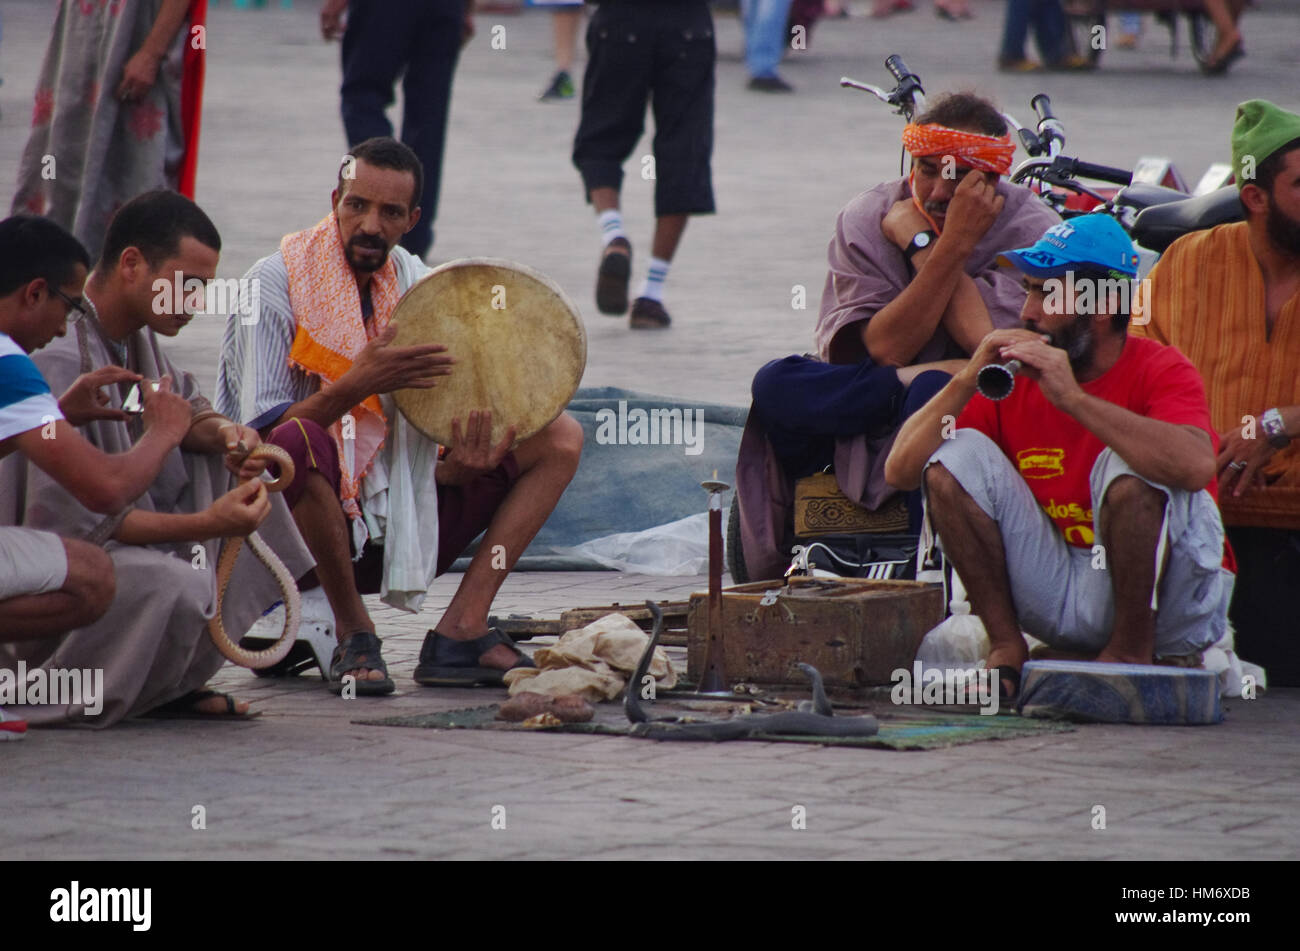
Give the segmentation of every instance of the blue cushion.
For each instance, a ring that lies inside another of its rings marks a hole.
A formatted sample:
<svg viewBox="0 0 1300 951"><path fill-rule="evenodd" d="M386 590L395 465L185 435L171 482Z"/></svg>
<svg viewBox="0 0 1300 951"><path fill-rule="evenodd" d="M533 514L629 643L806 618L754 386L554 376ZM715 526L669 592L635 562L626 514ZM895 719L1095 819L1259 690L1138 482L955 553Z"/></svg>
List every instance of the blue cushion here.
<svg viewBox="0 0 1300 951"><path fill-rule="evenodd" d="M1150 665L1122 664L1071 661L1031 661L1024 664L1017 706L1022 715L1096 722L1187 725L1214 724L1223 720L1219 698L1218 676L1210 671Z"/></svg>

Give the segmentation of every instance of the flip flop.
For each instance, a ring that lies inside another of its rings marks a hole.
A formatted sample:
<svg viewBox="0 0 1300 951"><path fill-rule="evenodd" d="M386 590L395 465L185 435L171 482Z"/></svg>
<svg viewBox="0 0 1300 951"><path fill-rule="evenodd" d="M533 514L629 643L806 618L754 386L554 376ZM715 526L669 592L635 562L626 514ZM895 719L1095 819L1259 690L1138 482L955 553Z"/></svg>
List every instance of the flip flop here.
<svg viewBox="0 0 1300 951"><path fill-rule="evenodd" d="M353 677L353 685L356 696L377 696L391 694L395 689L395 684L389 675L386 664L381 655L381 640L371 631L361 631L353 634L337 646L332 655L329 673L329 688L332 693L341 695L346 687L342 677L349 672L362 668L381 671L385 677L381 680L365 680Z"/></svg>
<svg viewBox="0 0 1300 951"><path fill-rule="evenodd" d="M195 690L147 712L144 716L148 718L198 720L250 720L260 716L261 712L248 711L240 714L236 708L236 701L232 696L209 689ZM226 711L219 713L206 713L195 709L197 704L214 697L223 698L226 704Z"/></svg>
<svg viewBox="0 0 1300 951"><path fill-rule="evenodd" d="M999 699L1000 704L1014 702L1018 695L1021 678L1021 673L1018 668L1008 665L999 665L995 668L999 675L998 683ZM1011 691L1006 691L1004 681L1010 681L1012 685Z"/></svg>
<svg viewBox="0 0 1300 951"><path fill-rule="evenodd" d="M415 682L425 686L502 686L505 682L503 669L478 665L478 658L497 644L504 644L518 656L510 669L535 667L534 662L497 628L490 628L486 634L472 640L454 640L432 629L427 632L414 675Z"/></svg>

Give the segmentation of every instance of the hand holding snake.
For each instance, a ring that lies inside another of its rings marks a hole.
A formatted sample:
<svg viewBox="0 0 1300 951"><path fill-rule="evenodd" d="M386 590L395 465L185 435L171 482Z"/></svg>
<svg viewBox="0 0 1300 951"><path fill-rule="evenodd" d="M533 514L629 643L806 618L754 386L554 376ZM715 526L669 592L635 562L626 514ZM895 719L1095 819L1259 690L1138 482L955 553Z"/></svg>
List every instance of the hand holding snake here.
<svg viewBox="0 0 1300 951"><path fill-rule="evenodd" d="M228 538L222 549L217 568L217 608L208 625L209 633L220 653L235 664L255 669L269 667L283 659L296 641L301 612L300 597L296 583L283 563L255 531L250 531L246 539L238 536ZM271 646L262 651L251 651L234 642L226 632L222 620L222 608L238 555L245 541L258 559L275 577L284 595L285 623L281 637ZM282 491L293 482L294 468L291 456L278 446L259 443L250 448L242 440L227 442L228 456L236 457L240 479L258 478L268 462L276 462L281 474L274 481L262 483L255 492L265 503L264 493ZM229 438L235 433L223 425L223 434ZM246 432L248 428L231 423L230 427ZM246 478L244 472L254 472Z"/></svg>

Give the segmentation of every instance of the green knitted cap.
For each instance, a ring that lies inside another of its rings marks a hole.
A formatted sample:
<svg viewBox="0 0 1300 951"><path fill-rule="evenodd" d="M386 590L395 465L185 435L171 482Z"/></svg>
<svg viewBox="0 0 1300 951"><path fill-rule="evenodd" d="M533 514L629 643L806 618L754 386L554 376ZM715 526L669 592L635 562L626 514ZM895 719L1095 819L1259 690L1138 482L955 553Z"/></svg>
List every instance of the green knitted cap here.
<svg viewBox="0 0 1300 951"><path fill-rule="evenodd" d="M1300 137L1300 115L1288 112L1265 100L1255 99L1238 104L1231 139L1233 169L1239 190L1254 180L1244 175L1243 171L1251 172L1287 142ZM1244 165L1245 156L1252 156L1249 166Z"/></svg>

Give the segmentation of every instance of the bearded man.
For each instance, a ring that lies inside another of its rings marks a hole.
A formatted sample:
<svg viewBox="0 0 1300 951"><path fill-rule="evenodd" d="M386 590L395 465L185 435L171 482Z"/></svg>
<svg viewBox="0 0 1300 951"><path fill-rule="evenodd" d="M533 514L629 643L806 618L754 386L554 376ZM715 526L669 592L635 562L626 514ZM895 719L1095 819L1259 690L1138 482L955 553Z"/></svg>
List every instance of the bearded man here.
<svg viewBox="0 0 1300 951"><path fill-rule="evenodd" d="M753 379L753 402L740 449L736 479L745 565L752 579L780 576L788 558L794 481L833 465L840 490L854 503L876 512L896 494L883 478L883 464L899 424L937 392L992 329L1015 326L1025 294L1017 278L995 264L999 251L1034 241L1060 219L1029 190L1003 182L1014 150L1005 121L992 102L961 92L943 97L903 131L903 144L913 158L910 176L876 186L854 198L841 212L828 251L828 269L816 331L817 357L791 356L768 363ZM908 497L911 530L920 527L920 495Z"/></svg>
<svg viewBox="0 0 1300 951"><path fill-rule="evenodd" d="M990 332L960 372L903 426L886 462L885 476L894 487L912 489L924 484L928 517L990 637L989 669L998 668L1003 699L1013 698L1028 653L1022 630L1058 649L1108 662L1150 664L1156 657L1193 667L1200 652L1224 636L1233 565L1215 500L1214 463L1216 441L1199 373L1175 348L1128 336L1126 301L1101 291L1100 283L1134 277L1138 259L1131 242L1113 218L1095 213L1054 226L1033 246L1006 253L1024 274L1023 328ZM980 368L1012 359L1023 365L1010 395L997 403L976 392ZM945 437L947 416L956 417L956 430Z"/></svg>
<svg viewBox="0 0 1300 951"><path fill-rule="evenodd" d="M254 264L242 286L256 289L260 304L250 323L242 304L228 320L218 377L217 407L266 434L295 458L295 480L284 493L296 523L317 562L316 577L332 608L338 642L327 678L337 694L351 681L357 694L381 695L394 691L374 624L360 596L374 593L403 610L418 611L430 585L480 533L487 531L447 611L425 639L414 679L425 686L502 684L505 669L533 664L506 636L486 625L492 600L515 562L547 519L576 470L582 446L582 427L566 413L512 449L513 428L493 446L490 414L474 411L452 425L455 438L445 454L398 414L389 394L402 388L430 388L452 371L455 355L439 344L393 347L397 327L389 322L400 296L429 269L397 244L420 218L423 170L414 152L392 138L375 138L354 146L341 168L330 214L313 227L284 237L278 251Z"/></svg>
<svg viewBox="0 0 1300 951"><path fill-rule="evenodd" d="M1221 441L1217 464L1224 521L1241 569L1231 611L1238 654L1265 667L1274 685L1300 686L1300 634L1290 602L1278 593L1300 587L1300 444L1294 441L1300 434L1300 116L1259 99L1239 105L1230 141L1245 220L1186 235L1171 245L1153 270L1134 333L1178 347L1204 376L1214 425Z"/></svg>

